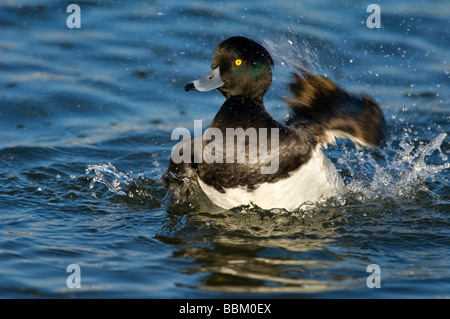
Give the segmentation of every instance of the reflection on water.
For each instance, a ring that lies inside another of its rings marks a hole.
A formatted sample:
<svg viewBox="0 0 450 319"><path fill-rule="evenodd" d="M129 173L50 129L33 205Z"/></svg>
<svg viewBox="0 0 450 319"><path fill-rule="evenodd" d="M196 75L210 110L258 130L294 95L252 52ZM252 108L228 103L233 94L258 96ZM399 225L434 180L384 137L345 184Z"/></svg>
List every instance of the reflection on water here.
<svg viewBox="0 0 450 319"><path fill-rule="evenodd" d="M193 259L193 263L186 271L192 274L206 274L196 288L226 292L264 292L287 291L315 291L329 288L332 282L320 276L320 272L326 273L328 266L341 257L325 249L324 245L332 240L335 224L346 217L340 216L336 210L329 209L316 213L292 213L285 211L265 211L258 208L245 206L230 211L208 212L195 212L183 217L175 213L169 215L171 220L163 233L156 237L164 242L177 246L173 257ZM180 229L180 218L184 219ZM316 270L310 272L311 267Z"/></svg>

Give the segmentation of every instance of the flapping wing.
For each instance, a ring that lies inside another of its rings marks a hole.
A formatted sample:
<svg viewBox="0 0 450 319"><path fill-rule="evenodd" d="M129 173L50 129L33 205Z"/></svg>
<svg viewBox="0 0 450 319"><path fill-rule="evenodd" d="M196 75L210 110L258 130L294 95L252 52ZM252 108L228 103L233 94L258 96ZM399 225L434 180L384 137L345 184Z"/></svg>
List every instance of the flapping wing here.
<svg viewBox="0 0 450 319"><path fill-rule="evenodd" d="M377 103L367 96L354 96L339 87L328 78L313 75L301 68L297 68L300 74L294 74L294 81L288 86L294 97L288 99L284 99L285 103L294 111L295 115L294 119L290 120L288 124L305 126L309 130L318 138L319 142L324 144L329 143L335 144L335 138L347 138L354 142L357 146L370 147L374 147L380 144L384 136L385 121L381 110Z"/></svg>

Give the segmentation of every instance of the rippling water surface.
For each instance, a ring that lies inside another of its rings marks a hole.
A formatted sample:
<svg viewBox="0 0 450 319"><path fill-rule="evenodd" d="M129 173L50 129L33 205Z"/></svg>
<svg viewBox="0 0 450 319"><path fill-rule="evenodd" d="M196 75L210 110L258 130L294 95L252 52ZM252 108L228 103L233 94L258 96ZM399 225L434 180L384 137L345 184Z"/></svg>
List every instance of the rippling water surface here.
<svg viewBox="0 0 450 319"><path fill-rule="evenodd" d="M227 1L80 1L82 29L67 29L67 1L25 1L3 0L0 9L0 297L134 297L157 298L239 297L314 298L393 298L412 297L441 298L450 296L450 175L449 170L450 94L449 90L450 58L449 22L450 10L447 1L377 1L381 9L381 29L368 29L366 7L358 1ZM281 101L295 65L301 65L316 73L325 74L350 91L370 93L381 105L387 121L389 142L378 150L358 149L344 141L326 151L343 176L349 190L344 196L316 204L306 204L297 211L265 210L250 206L226 210L215 208L199 197L199 206L174 204L159 181L168 164L171 148L177 143L169 138L174 127L193 128L193 120L211 121L224 99L219 92L184 93L183 84L207 72L215 46L231 35L245 35L263 44L275 59L274 84L266 96L266 108L280 122L288 118L288 110ZM81 266L81 289L69 288L66 283L70 263ZM367 288L368 266L376 263L381 269L381 288Z"/></svg>

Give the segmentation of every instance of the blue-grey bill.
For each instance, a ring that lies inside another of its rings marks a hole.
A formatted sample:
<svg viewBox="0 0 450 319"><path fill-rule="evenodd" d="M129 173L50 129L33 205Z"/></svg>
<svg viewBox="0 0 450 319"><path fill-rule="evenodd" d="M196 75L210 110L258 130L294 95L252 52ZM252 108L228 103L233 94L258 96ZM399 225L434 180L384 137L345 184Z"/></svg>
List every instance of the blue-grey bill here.
<svg viewBox="0 0 450 319"><path fill-rule="evenodd" d="M219 88L225 84L225 83L222 79L221 80L219 67L216 68L212 70L203 77L199 79L193 81L186 84L184 88L187 91L194 90L204 92Z"/></svg>

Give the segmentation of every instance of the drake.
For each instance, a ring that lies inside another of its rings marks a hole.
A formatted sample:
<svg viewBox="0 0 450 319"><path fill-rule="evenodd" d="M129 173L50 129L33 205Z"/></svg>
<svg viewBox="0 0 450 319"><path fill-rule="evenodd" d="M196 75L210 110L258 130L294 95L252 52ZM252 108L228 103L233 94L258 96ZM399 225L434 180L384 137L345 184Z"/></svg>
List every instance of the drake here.
<svg viewBox="0 0 450 319"><path fill-rule="evenodd" d="M313 75L300 67L289 87L293 97L284 100L295 116L285 125L273 119L264 106L264 96L272 82L273 59L265 48L256 42L241 36L236 36L223 41L214 51L210 72L203 77L186 84L184 89L203 92L217 89L227 98L203 136L210 130L223 135L218 139L210 134L199 142L205 150L209 141L215 140L214 147L209 146L212 155L217 155L214 161L196 157L195 141L188 141L180 151L185 153L188 146L190 160L181 162L171 159L163 180L179 201L189 200L199 188L215 205L228 209L242 205L254 204L264 209L280 208L292 211L306 202L313 202L340 194L344 189L344 184L334 165L323 155L322 148L328 143L335 143L335 138L348 138L358 146L376 147L383 138L384 117L378 105L368 96L354 96L343 90L327 78ZM265 131L266 140L252 143L249 132L253 129ZM277 159L277 169L265 174L262 169L268 165L269 159ZM246 134L243 138L227 135L230 129L239 129ZM255 146L260 157L255 161L249 155ZM233 143L240 138L242 147Z"/></svg>

